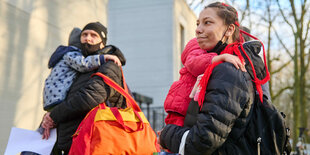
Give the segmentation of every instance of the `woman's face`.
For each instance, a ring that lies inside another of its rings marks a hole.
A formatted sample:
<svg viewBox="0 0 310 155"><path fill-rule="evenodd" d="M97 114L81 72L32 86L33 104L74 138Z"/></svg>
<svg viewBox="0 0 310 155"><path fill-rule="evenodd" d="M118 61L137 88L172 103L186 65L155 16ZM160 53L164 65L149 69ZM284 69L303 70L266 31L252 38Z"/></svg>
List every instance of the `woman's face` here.
<svg viewBox="0 0 310 155"><path fill-rule="evenodd" d="M228 27L229 26L224 25L224 21L218 16L216 10L218 8L206 8L201 12L197 21L196 35L198 43L201 49L208 50L212 50L215 46L222 38ZM226 41L226 38L224 37L223 41Z"/></svg>

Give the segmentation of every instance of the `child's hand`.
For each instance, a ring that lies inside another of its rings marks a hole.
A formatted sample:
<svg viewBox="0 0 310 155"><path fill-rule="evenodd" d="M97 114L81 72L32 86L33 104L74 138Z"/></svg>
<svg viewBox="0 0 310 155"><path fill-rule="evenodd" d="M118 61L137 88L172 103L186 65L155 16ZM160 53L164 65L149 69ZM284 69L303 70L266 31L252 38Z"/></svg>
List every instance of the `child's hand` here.
<svg viewBox="0 0 310 155"><path fill-rule="evenodd" d="M233 64L237 69L241 69L244 73L245 71L246 73L245 64L246 63L242 62L241 61L237 56L229 54L223 54L213 57L212 62L212 63L222 61L228 62Z"/></svg>
<svg viewBox="0 0 310 155"><path fill-rule="evenodd" d="M194 85L194 86L189 96L190 98L194 98L195 95L198 89L198 85L200 81L204 74L202 74L198 76L195 84Z"/></svg>
<svg viewBox="0 0 310 155"><path fill-rule="evenodd" d="M114 55L106 54L104 56L105 61L111 60L112 61L119 66L121 66L121 63L118 57Z"/></svg>

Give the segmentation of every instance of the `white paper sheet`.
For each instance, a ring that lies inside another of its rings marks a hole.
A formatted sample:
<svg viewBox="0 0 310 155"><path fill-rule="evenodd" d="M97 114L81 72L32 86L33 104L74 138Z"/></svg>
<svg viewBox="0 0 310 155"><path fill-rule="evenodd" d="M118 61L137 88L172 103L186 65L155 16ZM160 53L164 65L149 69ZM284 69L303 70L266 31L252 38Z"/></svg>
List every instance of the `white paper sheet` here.
<svg viewBox="0 0 310 155"><path fill-rule="evenodd" d="M42 139L42 135L39 132L35 131L12 127L7 147L5 152L4 155L15 155L23 151L29 151L37 153L43 155L49 155L51 152L54 145L56 141L56 129L52 129L50 133L50 136L48 140Z"/></svg>

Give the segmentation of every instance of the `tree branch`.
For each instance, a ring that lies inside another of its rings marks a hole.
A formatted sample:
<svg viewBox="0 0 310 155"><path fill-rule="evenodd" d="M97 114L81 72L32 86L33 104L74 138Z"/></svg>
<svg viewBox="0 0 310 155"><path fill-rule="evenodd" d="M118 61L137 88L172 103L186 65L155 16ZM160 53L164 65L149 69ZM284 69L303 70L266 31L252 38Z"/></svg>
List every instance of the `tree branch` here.
<svg viewBox="0 0 310 155"><path fill-rule="evenodd" d="M191 7L193 3L193 1L192 1L187 4Z"/></svg>
<svg viewBox="0 0 310 155"><path fill-rule="evenodd" d="M276 17L279 15L277 14L273 16L272 21L275 21Z"/></svg>
<svg viewBox="0 0 310 155"><path fill-rule="evenodd" d="M277 0L278 7L282 16L284 20L291 28L294 34L295 34L294 28L292 24L289 22L284 14L284 13L280 5L279 0Z"/></svg>
<svg viewBox="0 0 310 155"><path fill-rule="evenodd" d="M292 59L295 57L293 56L292 55L281 39L276 30L273 26L272 28L273 28L276 35L276 36L280 42L281 44L284 48L286 52L291 58Z"/></svg>
<svg viewBox="0 0 310 155"><path fill-rule="evenodd" d="M291 86L287 86L283 88L278 91L277 94L272 97L272 100L274 100L280 96L285 90L289 89L293 89L293 87Z"/></svg>
<svg viewBox="0 0 310 155"><path fill-rule="evenodd" d="M309 48L308 57L308 61L306 65L305 70L308 70L309 65L310 61L310 50Z"/></svg>
<svg viewBox="0 0 310 155"><path fill-rule="evenodd" d="M279 72L285 67L291 63L292 61L291 60L293 59L290 60L284 64L276 70L271 72L271 74L274 74Z"/></svg>
<svg viewBox="0 0 310 155"><path fill-rule="evenodd" d="M279 61L280 60L280 56L275 56L270 60L271 62L275 61Z"/></svg>
<svg viewBox="0 0 310 155"><path fill-rule="evenodd" d="M201 1L197 3L193 3L197 0L192 0L189 4L192 9L193 10L194 10L200 5L205 1L203 0L199 0ZM194 5L195 4L197 5Z"/></svg>
<svg viewBox="0 0 310 155"><path fill-rule="evenodd" d="M246 0L246 7L244 11L242 13L240 22L242 22L244 20L246 12L249 8L250 6L249 0Z"/></svg>
<svg viewBox="0 0 310 155"><path fill-rule="evenodd" d="M308 20L307 27L305 35L305 41L308 37L308 35L310 27L310 20Z"/></svg>
<svg viewBox="0 0 310 155"><path fill-rule="evenodd" d="M300 22L297 17L296 12L295 3L294 5L294 0L289 0L290 2L290 4L292 11L295 22L296 27L297 29Z"/></svg>

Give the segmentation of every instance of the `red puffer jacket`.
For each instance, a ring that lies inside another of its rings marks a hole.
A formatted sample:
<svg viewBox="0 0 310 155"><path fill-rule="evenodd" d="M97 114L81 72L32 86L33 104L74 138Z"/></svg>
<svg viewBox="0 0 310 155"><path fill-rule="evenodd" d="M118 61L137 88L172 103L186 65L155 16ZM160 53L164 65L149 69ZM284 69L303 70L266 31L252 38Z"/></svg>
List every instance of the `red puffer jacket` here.
<svg viewBox="0 0 310 155"><path fill-rule="evenodd" d="M190 100L189 96L196 81L198 75L202 74L205 70L211 63L213 57L217 55L216 53L208 53L204 50L200 49L196 38L194 38L188 42L181 56L181 60L184 67L179 71L180 75L180 79L172 84L165 100L164 106L165 110L169 115L165 118L165 124L173 124L183 126L186 113Z"/></svg>

